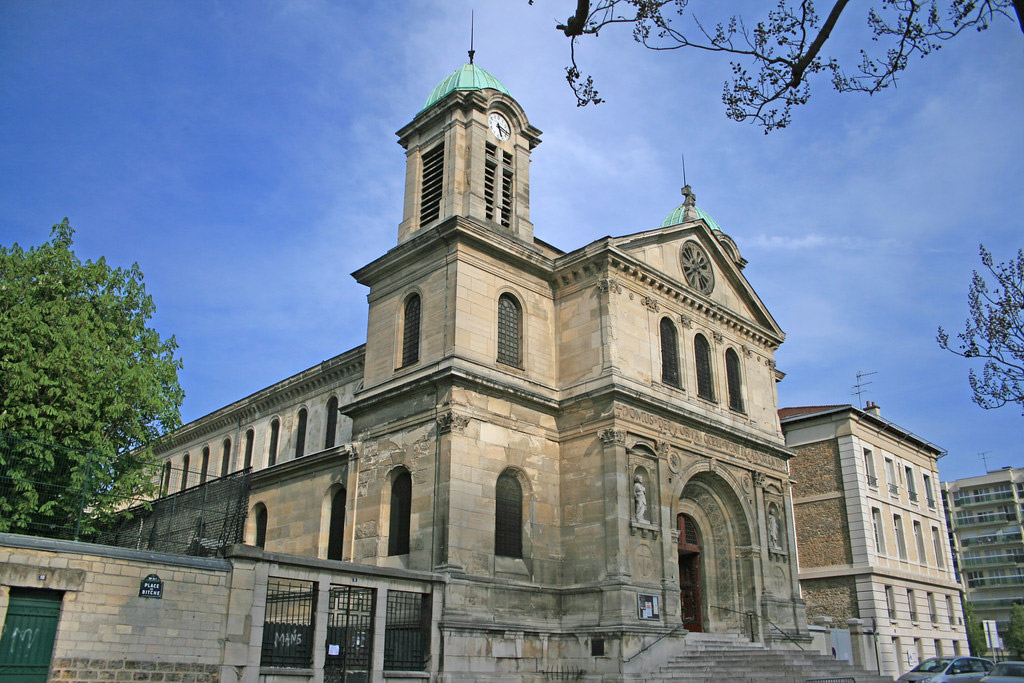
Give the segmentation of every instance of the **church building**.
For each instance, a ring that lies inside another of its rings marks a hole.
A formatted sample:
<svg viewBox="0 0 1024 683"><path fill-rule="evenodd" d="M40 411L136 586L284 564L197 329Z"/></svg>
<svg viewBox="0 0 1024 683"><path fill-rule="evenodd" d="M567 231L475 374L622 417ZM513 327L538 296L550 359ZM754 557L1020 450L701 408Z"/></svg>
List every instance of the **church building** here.
<svg viewBox="0 0 1024 683"><path fill-rule="evenodd" d="M413 582L422 661L402 663L445 681L571 670L616 675L686 646L686 636L697 632L734 635L771 646L807 641L805 603L800 599L787 448L777 413L775 352L786 336L743 274L746 262L735 243L684 188L684 201L659 226L619 237L604 237L567 252L538 239L530 219L530 154L541 143L541 133L502 83L471 61L444 79L397 137L407 157L403 214L394 248L355 272L356 281L368 289L366 343L181 427L162 441L165 495L251 467L245 555L258 565L306 562L317 577L337 577L336 587ZM312 614L382 616L384 608L336 602L334 578L317 588ZM255 598L252 627L270 629L272 600ZM329 640L313 643L314 668L342 655ZM402 646L397 636L374 646L383 662ZM286 658L272 662L278 674L289 666Z"/></svg>

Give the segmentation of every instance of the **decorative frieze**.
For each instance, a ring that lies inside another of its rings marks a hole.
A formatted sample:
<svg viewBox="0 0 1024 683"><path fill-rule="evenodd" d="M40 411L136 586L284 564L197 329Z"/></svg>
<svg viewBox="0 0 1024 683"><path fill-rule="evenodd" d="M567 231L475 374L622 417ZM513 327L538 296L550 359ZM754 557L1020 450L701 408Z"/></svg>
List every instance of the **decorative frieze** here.
<svg viewBox="0 0 1024 683"><path fill-rule="evenodd" d="M606 445L625 445L626 432L622 430L617 430L609 428L601 431L598 435L602 442Z"/></svg>
<svg viewBox="0 0 1024 683"><path fill-rule="evenodd" d="M621 293L621 287L617 280L609 277L610 278L604 278L598 281L596 286L599 291L603 293L609 293L609 292L617 294Z"/></svg>
<svg viewBox="0 0 1024 683"><path fill-rule="evenodd" d="M650 296L644 295L641 300L644 306L645 306L652 311L656 312L660 312L660 305L657 300Z"/></svg>
<svg viewBox="0 0 1024 683"><path fill-rule="evenodd" d="M712 331L712 337L716 343L724 343L724 336L720 332L716 331Z"/></svg>
<svg viewBox="0 0 1024 683"><path fill-rule="evenodd" d="M685 328L692 328L692 319L684 314L679 314L679 320L680 324Z"/></svg>

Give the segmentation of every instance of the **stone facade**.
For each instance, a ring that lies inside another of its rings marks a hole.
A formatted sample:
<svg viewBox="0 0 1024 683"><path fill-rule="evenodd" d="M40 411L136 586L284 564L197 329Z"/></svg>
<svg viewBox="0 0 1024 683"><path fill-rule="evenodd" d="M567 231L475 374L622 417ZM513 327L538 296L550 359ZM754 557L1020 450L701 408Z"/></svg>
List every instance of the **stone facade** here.
<svg viewBox="0 0 1024 683"><path fill-rule="evenodd" d="M832 619L833 626L849 624L852 629L872 631L878 646L878 659L865 663L885 674L898 676L926 657L967 653L958 584L952 570L945 521L936 500L937 461L945 451L882 417L876 405L863 410L848 405L784 408L779 411L787 442L797 455L790 461L797 537L800 555L800 583L810 617Z"/></svg>
<svg viewBox="0 0 1024 683"><path fill-rule="evenodd" d="M396 246L352 275L368 289L367 343L180 428L162 443L166 492L248 466L253 469L246 542L256 546L249 571L265 577L267 559L314 568L288 571L323 588L342 564L398 579L410 571L431 586L431 639L423 672L452 681L541 680L553 672L586 672L601 681L639 676L685 644L686 631L739 634L769 643L807 639L806 614L799 594L789 460L778 418L774 353L785 336L742 273L746 263L733 240L696 207L693 191L662 227L595 242L566 253L535 238L529 215L529 164L541 135L515 100L498 88L469 85L441 95L397 134L408 155L404 211ZM250 680L262 669L252 636L229 624L222 671ZM327 643L317 633L314 681ZM258 609L253 608L250 631L259 628Z"/></svg>

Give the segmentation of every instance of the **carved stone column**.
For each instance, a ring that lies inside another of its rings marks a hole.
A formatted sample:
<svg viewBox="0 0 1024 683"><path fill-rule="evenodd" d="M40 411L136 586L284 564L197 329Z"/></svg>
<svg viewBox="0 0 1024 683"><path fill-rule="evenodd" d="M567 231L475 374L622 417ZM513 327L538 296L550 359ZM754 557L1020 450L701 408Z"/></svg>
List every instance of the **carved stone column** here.
<svg viewBox="0 0 1024 683"><path fill-rule="evenodd" d="M625 445L625 431L610 428L601 431L598 435L603 444L603 487L605 518L605 555L607 576L611 579L627 579L631 577L628 559L625 555L628 549L630 526L632 514L632 499L628 477L628 463Z"/></svg>

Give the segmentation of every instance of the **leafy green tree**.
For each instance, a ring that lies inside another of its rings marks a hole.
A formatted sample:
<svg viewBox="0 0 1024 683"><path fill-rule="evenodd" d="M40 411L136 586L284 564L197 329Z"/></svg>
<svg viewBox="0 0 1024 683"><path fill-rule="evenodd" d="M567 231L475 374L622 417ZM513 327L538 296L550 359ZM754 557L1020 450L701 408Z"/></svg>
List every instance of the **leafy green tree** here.
<svg viewBox="0 0 1024 683"><path fill-rule="evenodd" d="M994 281L991 287L984 276L974 270L968 295L969 317L965 325L965 331L956 335L960 342L951 347L949 336L941 326L938 330L937 341L941 347L965 358L977 358L985 360L981 377L977 376L973 369L968 374L974 402L986 409L998 408L1008 403L1018 403L1024 412L1024 250L1018 250L1016 260L1006 263L995 264L992 255L980 244L981 261Z"/></svg>
<svg viewBox="0 0 1024 683"><path fill-rule="evenodd" d="M866 7L866 22L872 40L860 50L860 58L844 67L839 58L826 55L825 48L835 29L850 31L852 22L839 22L850 0L834 0L825 16L818 15L812 0L780 0L766 15L751 22L738 15L706 20L718 8L716 3L687 0L576 0L575 13L563 24L555 26L569 39L571 65L566 68L567 79L581 105L601 103L591 77L583 77L576 62L575 45L582 37L597 37L602 30L621 25L631 27L634 40L651 50L668 51L688 49L729 55L733 80L725 83L722 97L728 117L737 121L750 121L762 126L766 132L789 125L792 107L808 102L812 78L826 79L838 92L860 92L872 94L896 84L898 74L907 68L911 57L924 57L965 31L984 31L997 19L1015 19L1024 31L1024 0L880 0L876 7Z"/></svg>
<svg viewBox="0 0 1024 683"><path fill-rule="evenodd" d="M1017 603L1011 608L1009 628L1002 638L1005 645L1019 659L1024 659L1024 604Z"/></svg>
<svg viewBox="0 0 1024 683"><path fill-rule="evenodd" d="M973 608L970 604L965 602L963 606L965 625L969 648L972 655L980 657L988 653L988 648L985 634L982 626Z"/></svg>
<svg viewBox="0 0 1024 683"><path fill-rule="evenodd" d="M164 340L147 324L155 309L137 263L127 269L110 267L103 258L82 263L72 251L73 230L66 219L53 227L49 241L25 252L18 244L0 247L0 433L0 530L59 535L82 524L84 533L99 519L152 492L155 467L150 443L160 434L179 425L183 392L176 377L182 362L173 356L177 346L173 337Z"/></svg>

